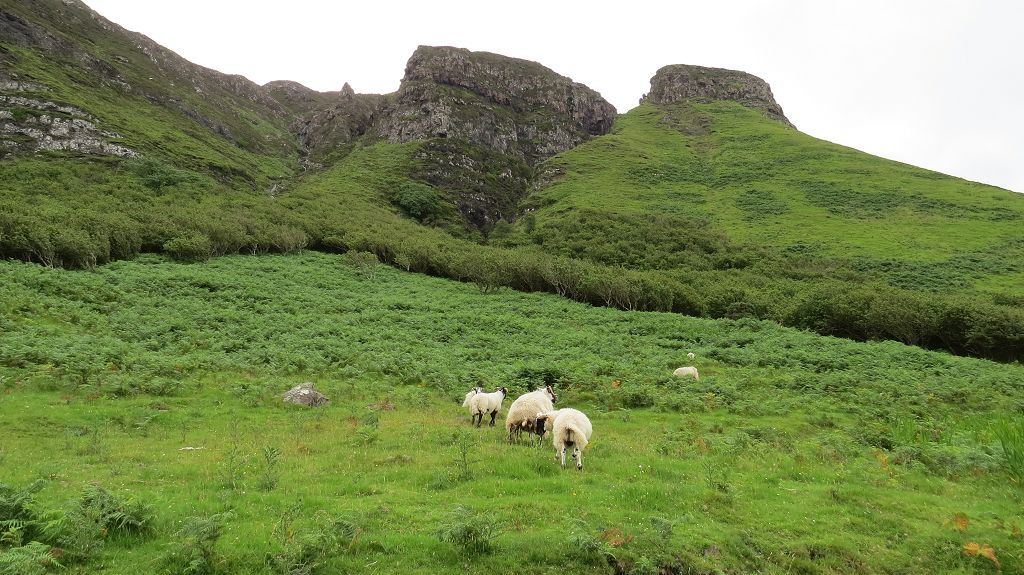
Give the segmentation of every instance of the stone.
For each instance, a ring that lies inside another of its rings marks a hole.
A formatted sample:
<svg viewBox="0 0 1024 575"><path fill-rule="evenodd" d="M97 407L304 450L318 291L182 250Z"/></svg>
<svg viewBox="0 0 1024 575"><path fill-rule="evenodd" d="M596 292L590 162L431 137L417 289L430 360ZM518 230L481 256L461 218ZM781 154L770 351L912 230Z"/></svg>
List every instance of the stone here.
<svg viewBox="0 0 1024 575"><path fill-rule="evenodd" d="M284 394L283 399L286 403L290 403L312 407L318 407L326 404L330 401L326 396L315 390L313 382L305 382L294 387Z"/></svg>

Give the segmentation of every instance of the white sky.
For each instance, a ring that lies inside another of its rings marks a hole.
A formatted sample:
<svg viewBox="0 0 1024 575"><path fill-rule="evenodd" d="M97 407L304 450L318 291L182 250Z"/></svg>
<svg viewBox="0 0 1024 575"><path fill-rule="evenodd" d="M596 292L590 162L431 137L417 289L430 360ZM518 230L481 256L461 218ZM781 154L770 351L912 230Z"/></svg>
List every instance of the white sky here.
<svg viewBox="0 0 1024 575"><path fill-rule="evenodd" d="M882 156L1024 193L1024 31L1024 2L988 0L758 0L601 3L595 0L430 1L204 0L85 0L93 9L129 29L141 32L193 62L228 73L242 74L261 84L274 79L293 79L319 91L338 90L347 80L358 93L387 93L397 89L407 60L417 45L451 45L535 60L600 92L622 112L635 106L656 70L665 64L684 63L744 70L767 80L789 119L805 133Z"/></svg>

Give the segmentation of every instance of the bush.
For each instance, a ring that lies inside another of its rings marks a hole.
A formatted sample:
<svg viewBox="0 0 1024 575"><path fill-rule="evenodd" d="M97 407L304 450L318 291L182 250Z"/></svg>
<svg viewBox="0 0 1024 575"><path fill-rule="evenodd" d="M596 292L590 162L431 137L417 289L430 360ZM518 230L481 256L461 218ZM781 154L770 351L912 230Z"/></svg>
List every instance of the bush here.
<svg viewBox="0 0 1024 575"><path fill-rule="evenodd" d="M52 569L59 569L63 567L52 554L50 546L34 541L29 544L0 551L0 575L44 575Z"/></svg>
<svg viewBox="0 0 1024 575"><path fill-rule="evenodd" d="M100 486L92 485L85 490L79 502L79 506L85 516L94 517L108 534L123 536L146 536L153 532L154 514L152 507L145 503L135 500L121 500Z"/></svg>
<svg viewBox="0 0 1024 575"><path fill-rule="evenodd" d="M268 556L266 562L272 573L282 575L309 575L317 572L328 558L353 549L363 531L354 518L344 517L326 521L321 520L311 529L288 538L282 551ZM287 526L290 531L290 520Z"/></svg>
<svg viewBox="0 0 1024 575"><path fill-rule="evenodd" d="M205 517L194 516L187 518L174 535L177 540L163 558L164 571L169 574L180 575L202 575L215 573L223 562L223 558L217 553L215 547L223 532L223 527L230 514L224 513Z"/></svg>
<svg viewBox="0 0 1024 575"><path fill-rule="evenodd" d="M444 209L443 201L435 189L425 185L411 182L404 182L392 196L392 203L406 215L421 222L426 222L441 214Z"/></svg>
<svg viewBox="0 0 1024 575"><path fill-rule="evenodd" d="M493 519L485 514L481 514L465 506L459 505L448 516L435 533L442 542L453 544L461 552L468 555L473 555L490 553L493 549L492 541L500 535L500 531L493 523Z"/></svg>
<svg viewBox="0 0 1024 575"><path fill-rule="evenodd" d="M173 258L180 261L191 262L200 262L208 260L213 254L213 246L209 238L205 235L196 233L184 236L178 236L164 243L162 247L165 252Z"/></svg>
<svg viewBox="0 0 1024 575"><path fill-rule="evenodd" d="M375 278L379 265L378 257L373 253L366 251L357 251L353 250L345 253L345 258L348 264L355 269L360 276L368 280L372 280Z"/></svg>

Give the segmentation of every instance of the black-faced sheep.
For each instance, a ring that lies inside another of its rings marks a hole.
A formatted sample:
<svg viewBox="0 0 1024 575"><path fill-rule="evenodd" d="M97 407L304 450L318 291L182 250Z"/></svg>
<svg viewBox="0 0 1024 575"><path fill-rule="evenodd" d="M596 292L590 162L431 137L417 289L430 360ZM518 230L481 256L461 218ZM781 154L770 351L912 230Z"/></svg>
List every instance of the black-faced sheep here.
<svg viewBox="0 0 1024 575"><path fill-rule="evenodd" d="M569 446L573 447L572 455L578 470L583 470L583 452L587 446L592 435L592 426L590 421L584 413L572 408L564 408L559 410L540 413L536 414L538 424L545 429L550 428L555 452L555 459L564 469L566 462L566 450Z"/></svg>
<svg viewBox="0 0 1024 575"><path fill-rule="evenodd" d="M500 387L495 392L489 393L478 393L472 396L468 399L469 407L471 414L471 420L476 417L476 426L480 428L484 414L491 414L491 419L489 425L494 426L497 413L500 409L503 400L507 393L506 387Z"/></svg>
<svg viewBox="0 0 1024 575"><path fill-rule="evenodd" d="M508 433L508 440L511 444L514 438L518 439L524 430L530 433L536 433L536 413L553 410L554 403L557 402L557 396L550 385L522 395L511 404L506 415L506 429Z"/></svg>

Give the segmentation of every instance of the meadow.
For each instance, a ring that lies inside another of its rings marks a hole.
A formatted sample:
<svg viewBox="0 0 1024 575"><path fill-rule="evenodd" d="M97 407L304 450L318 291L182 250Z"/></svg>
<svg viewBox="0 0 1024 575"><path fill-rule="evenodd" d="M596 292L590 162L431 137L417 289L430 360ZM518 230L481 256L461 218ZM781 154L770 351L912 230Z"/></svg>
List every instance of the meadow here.
<svg viewBox="0 0 1024 575"><path fill-rule="evenodd" d="M76 272L6 260L0 269L0 573L77 573L456 573L471 569L515 573L1010 573L1023 571L1024 379L1020 365L953 356L887 341L864 343L822 336L751 318L710 320L656 312L625 312L559 297L412 274L379 264L367 253L228 256L189 265L152 254ZM472 428L460 399L471 386L507 386L512 397L544 383L554 384L562 405L587 411L596 428L583 473L557 468L550 446L507 445L502 428ZM308 409L282 404L282 392L308 380L333 399L326 408ZM691 350L702 376L698 382L670 377Z"/></svg>

